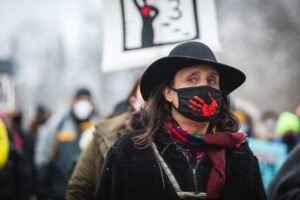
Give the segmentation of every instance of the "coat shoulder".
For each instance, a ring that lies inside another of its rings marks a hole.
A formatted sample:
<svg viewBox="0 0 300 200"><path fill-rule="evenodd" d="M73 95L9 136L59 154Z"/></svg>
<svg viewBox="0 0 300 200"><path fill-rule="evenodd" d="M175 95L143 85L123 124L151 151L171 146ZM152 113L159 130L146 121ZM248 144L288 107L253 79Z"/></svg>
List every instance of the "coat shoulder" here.
<svg viewBox="0 0 300 200"><path fill-rule="evenodd" d="M118 130L124 127L124 123L127 118L129 117L129 113L128 112L124 112L117 115L112 116L108 118L103 121L102 121L95 125L95 128L96 130L94 134L97 135L107 135L107 133L109 134L112 132L116 132L116 130Z"/></svg>
<svg viewBox="0 0 300 200"><path fill-rule="evenodd" d="M135 136L139 135L139 132L137 131L131 131L133 132L129 132L129 133L122 136L116 141L112 147L115 148L121 148L126 149L131 147L135 147L134 146L132 138Z"/></svg>
<svg viewBox="0 0 300 200"><path fill-rule="evenodd" d="M139 131L132 131L132 132L125 134L118 139L112 146L107 156L112 155L116 156L119 158L124 158L127 160L129 159L138 152L141 152L134 145L134 143L132 139L133 137L138 135L142 133Z"/></svg>
<svg viewBox="0 0 300 200"><path fill-rule="evenodd" d="M254 155L250 147L249 148L249 144L248 141L245 141L239 148L235 149L227 149L227 154L236 154L245 155L253 157Z"/></svg>
<svg viewBox="0 0 300 200"><path fill-rule="evenodd" d="M239 148L235 149L227 149L226 152L226 156L227 164L233 168L238 168L236 169L243 168L254 169L257 167L258 161L256 157L253 153L249 146L248 142L244 142Z"/></svg>

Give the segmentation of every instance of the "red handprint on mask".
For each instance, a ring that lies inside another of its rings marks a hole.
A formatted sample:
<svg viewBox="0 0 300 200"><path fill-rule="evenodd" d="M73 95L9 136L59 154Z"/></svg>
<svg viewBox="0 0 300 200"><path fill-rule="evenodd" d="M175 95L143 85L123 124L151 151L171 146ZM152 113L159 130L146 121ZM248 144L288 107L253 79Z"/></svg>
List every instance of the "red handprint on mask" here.
<svg viewBox="0 0 300 200"><path fill-rule="evenodd" d="M194 111L196 111L192 113L196 116L202 116L209 117L214 115L218 107L218 105L216 101L212 96L210 92L208 94L211 100L212 100L210 104L205 103L203 99L202 98L198 96L194 96L194 99L196 100L190 99L189 102L189 108Z"/></svg>

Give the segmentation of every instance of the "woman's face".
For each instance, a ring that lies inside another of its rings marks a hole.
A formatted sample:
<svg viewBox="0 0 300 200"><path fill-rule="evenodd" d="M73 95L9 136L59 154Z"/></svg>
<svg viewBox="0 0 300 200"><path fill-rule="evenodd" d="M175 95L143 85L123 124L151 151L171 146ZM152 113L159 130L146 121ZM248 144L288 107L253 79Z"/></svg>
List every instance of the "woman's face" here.
<svg viewBox="0 0 300 200"><path fill-rule="evenodd" d="M217 70L211 66L207 65L195 65L193 66L187 67L180 70L175 74L172 87L175 89L191 87L194 87L207 85L217 89L220 89L220 81L219 74ZM178 100L177 93L169 87L165 87L163 93L167 101L172 102L175 107L178 107Z"/></svg>

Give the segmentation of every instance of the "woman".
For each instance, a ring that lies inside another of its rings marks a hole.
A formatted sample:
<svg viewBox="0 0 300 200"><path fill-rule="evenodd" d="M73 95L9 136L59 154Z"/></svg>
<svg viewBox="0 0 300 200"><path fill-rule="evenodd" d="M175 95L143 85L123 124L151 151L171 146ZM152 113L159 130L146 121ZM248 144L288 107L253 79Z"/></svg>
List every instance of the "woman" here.
<svg viewBox="0 0 300 200"><path fill-rule="evenodd" d="M237 131L239 127L237 120L229 110L228 94L241 85L245 80L245 75L240 71L234 68L217 62L213 52L204 44L197 42L187 42L175 47L168 56L160 59L151 64L142 76L141 83L141 94L146 102L141 114L142 129L134 131L118 140L108 153L97 190L96 199L106 200L129 199L169 200L186 199L221 199L254 200L266 199L256 158L250 150L246 141L246 135Z"/></svg>

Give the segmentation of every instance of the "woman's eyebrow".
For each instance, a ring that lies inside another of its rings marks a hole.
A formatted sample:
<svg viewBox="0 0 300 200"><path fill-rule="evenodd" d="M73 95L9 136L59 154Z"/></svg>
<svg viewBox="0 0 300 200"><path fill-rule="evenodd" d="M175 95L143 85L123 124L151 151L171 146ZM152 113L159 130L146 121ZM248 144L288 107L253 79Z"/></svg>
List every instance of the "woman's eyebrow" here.
<svg viewBox="0 0 300 200"><path fill-rule="evenodd" d="M209 72L209 75L216 76L220 75L219 74L218 72Z"/></svg>
<svg viewBox="0 0 300 200"><path fill-rule="evenodd" d="M200 74L200 71L194 71L190 73L187 75L190 76Z"/></svg>

